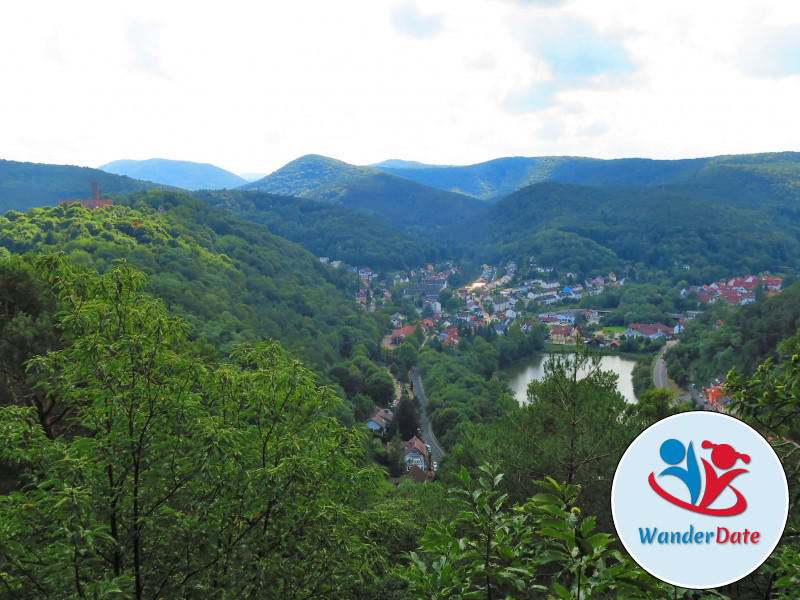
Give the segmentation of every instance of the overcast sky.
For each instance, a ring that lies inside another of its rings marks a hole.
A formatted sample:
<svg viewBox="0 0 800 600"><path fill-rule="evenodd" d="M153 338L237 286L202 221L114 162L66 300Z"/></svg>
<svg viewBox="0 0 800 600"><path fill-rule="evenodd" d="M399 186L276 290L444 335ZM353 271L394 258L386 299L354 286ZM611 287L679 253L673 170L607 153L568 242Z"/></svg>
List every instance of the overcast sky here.
<svg viewBox="0 0 800 600"><path fill-rule="evenodd" d="M0 25L0 159L95 166L119 159L167 158L211 163L234 172L270 172L303 154L318 153L359 165L395 158L438 164L469 164L504 156L580 155L604 158L627 157L675 158L800 149L800 1L723 0L253 0L161 0L85 1L43 0L6 5Z"/></svg>

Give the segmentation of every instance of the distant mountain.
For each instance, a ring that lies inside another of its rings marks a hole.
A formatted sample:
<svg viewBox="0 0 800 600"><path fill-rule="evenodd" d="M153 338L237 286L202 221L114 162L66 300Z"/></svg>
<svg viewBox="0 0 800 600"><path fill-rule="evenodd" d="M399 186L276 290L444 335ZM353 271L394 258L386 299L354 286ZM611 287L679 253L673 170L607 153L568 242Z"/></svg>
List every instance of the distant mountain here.
<svg viewBox="0 0 800 600"><path fill-rule="evenodd" d="M307 198L315 198L317 190L328 185L341 183L349 180L378 172L374 169L356 166L334 159L314 154L309 154L294 160L274 172L259 180L239 186L243 190L255 190L280 195Z"/></svg>
<svg viewBox="0 0 800 600"><path fill-rule="evenodd" d="M555 182L589 186L653 186L682 183L705 178L710 170L734 167L752 170L778 168L784 176L787 172L797 173L800 165L800 153L786 153L720 156L716 157L678 160L658 160L635 158L605 160L580 157L557 156L530 158L523 157L503 158L468 166L432 167L423 169L384 165L377 167L386 172L410 179L435 188L462 193L486 200L496 200L534 183Z"/></svg>
<svg viewBox="0 0 800 600"><path fill-rule="evenodd" d="M439 168L443 167L439 165L432 165L414 161L409 161L397 159L391 159L370 165L370 167L382 169L418 169Z"/></svg>
<svg viewBox="0 0 800 600"><path fill-rule="evenodd" d="M800 267L800 208L798 204L797 181L777 174L777 170L756 162L750 166L711 166L672 186L583 186L548 182L529 186L487 207L486 211L441 234L446 242L453 244L466 240L474 257L487 256L486 261L503 259L528 260L532 255L538 263L586 274L596 269L610 268L618 271L626 265L640 265L648 269L682 271L681 278L696 284L737 274ZM472 232L468 239L463 236L464 230ZM682 272L685 264L690 270Z"/></svg>
<svg viewBox="0 0 800 600"><path fill-rule="evenodd" d="M293 161L261 180L242 186L240 190L256 190L278 195L291 196L344 205L374 215L402 231L421 232L431 232L444 225L451 224L480 211L483 203L466 195L453 193L420 184L407 178L398 177L369 167L361 167L318 155L307 155Z"/></svg>
<svg viewBox="0 0 800 600"><path fill-rule="evenodd" d="M239 176L249 183L249 182L253 182L263 178L268 174L264 173L240 173Z"/></svg>
<svg viewBox="0 0 800 600"><path fill-rule="evenodd" d="M426 169L394 167L380 167L383 171L441 189L470 195L486 200L495 200L533 183L552 181L585 185L656 185L666 183L684 175L693 169L695 160L677 161L655 161L647 159L628 159L606 160L578 157L553 156L532 158L520 157L502 158L468 166L430 167Z"/></svg>
<svg viewBox="0 0 800 600"><path fill-rule="evenodd" d="M56 165L0 160L0 215L11 209L22 212L32 207L57 205L60 199L75 199L90 198L92 180L96 181L103 194L128 194L152 188L165 188L169 187L113 174L96 169L66 165Z"/></svg>
<svg viewBox="0 0 800 600"><path fill-rule="evenodd" d="M164 184L189 190L236 188L247 183L247 180L219 167L209 164L155 158L146 160L119 160L100 166L101 170L111 173Z"/></svg>

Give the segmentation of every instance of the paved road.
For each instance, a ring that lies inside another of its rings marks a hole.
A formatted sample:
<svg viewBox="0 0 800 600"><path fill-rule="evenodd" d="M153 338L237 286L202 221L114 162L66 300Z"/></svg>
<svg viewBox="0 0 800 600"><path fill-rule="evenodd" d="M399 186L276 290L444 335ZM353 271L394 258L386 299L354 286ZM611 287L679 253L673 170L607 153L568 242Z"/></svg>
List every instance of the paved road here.
<svg viewBox="0 0 800 600"><path fill-rule="evenodd" d="M653 372L653 380L656 388L669 388L666 365L665 361L662 353L656 361Z"/></svg>
<svg viewBox="0 0 800 600"><path fill-rule="evenodd" d="M411 374L411 381L413 385L413 391L415 396L418 400L421 408L420 421L420 428L422 431L422 438L425 443L431 446L431 454L434 461L441 463L442 459L445 454L444 450L434 435L426 410L426 399L420 374L417 368L413 367Z"/></svg>
<svg viewBox="0 0 800 600"><path fill-rule="evenodd" d="M666 364L662 353L656 361L653 370L653 380L656 388L670 388L667 373ZM688 401L690 397L695 399L698 406L703 409L709 410L708 404L704 402L702 394L694 387L690 385L683 389L685 393L680 394L679 401Z"/></svg>

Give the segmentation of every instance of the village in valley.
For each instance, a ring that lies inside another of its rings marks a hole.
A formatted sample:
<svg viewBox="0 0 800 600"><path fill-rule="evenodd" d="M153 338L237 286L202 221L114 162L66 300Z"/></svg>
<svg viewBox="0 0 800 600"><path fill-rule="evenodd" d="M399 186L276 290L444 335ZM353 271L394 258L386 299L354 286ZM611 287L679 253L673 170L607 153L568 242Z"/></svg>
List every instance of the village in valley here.
<svg viewBox="0 0 800 600"><path fill-rule="evenodd" d="M431 265L394 276L390 283L370 268L347 267L353 274L358 274L362 284L355 298L364 310L375 311L378 303L388 303L399 289L402 298L415 300L417 315L393 313L391 319L394 330L389 338L391 345L396 346L419 325L428 337L437 336L443 345L458 346L458 327L474 328L490 324L499 336L516 324L525 332L538 322L548 326L548 342L555 344L574 344L579 339L588 345L613 348L618 347L628 338L640 338L654 340L675 338L680 335L686 321L693 319L701 311L692 310L668 315L676 324L630 322L623 327L602 327L602 319L612 311L575 307L584 299L625 285L625 278L610 272L576 283L579 276L571 271L553 279L555 268L536 264L531 257L528 274L523 280L517 277L518 266L513 261L502 267L484 266L480 277L470 285L453 289L448 286L448 278L460 271L451 261L436 269ZM718 281L699 286L686 286L680 290L680 297L685 298L693 294L700 308L718 301L737 306L755 303L759 284L764 295L778 294L782 287L782 279L778 277L747 275L724 281ZM331 261L331 266L341 266L341 261Z"/></svg>
<svg viewBox="0 0 800 600"><path fill-rule="evenodd" d="M499 337L513 327L528 331L537 325L546 327L548 345L573 345L580 344L601 348L606 352L653 350L678 341L686 323L716 301L738 306L754 303L758 297L781 293L782 281L780 277L748 275L697 286L684 286L678 293L694 309L668 315L670 324L659 322L632 322L607 326L603 320L613 311L587 307L587 299L600 294L618 292L626 283L626 278L611 271L582 279L574 272L558 274L555 268L538 264L531 256L523 277L514 261L498 266L483 265L479 278L467 285L453 286L452 281L463 281L456 263L449 261L437 266L427 265L385 279L372 268L349 266L322 256L321 261L358 275L361 285L355 298L364 310L373 312L398 303L399 298L414 309L390 314L391 332L385 336L383 346L397 349L410 336L421 330L425 343L436 340L442 348L459 346L462 334L489 327ZM421 483L434 476L437 465L435 453L443 454L429 426L400 444L406 477ZM373 414L365 423L374 436L387 440L387 434L396 430L392 408L375 406ZM711 382L699 390L690 390L697 401L714 410L721 410L725 399L719 382ZM386 442L386 450L391 452L391 442ZM438 453L427 442L437 444Z"/></svg>

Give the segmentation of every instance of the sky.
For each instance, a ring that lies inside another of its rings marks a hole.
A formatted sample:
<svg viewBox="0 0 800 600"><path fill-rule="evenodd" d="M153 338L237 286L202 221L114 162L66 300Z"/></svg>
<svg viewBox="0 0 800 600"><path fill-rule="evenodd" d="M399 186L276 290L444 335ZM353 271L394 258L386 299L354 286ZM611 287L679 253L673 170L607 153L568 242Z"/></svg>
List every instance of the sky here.
<svg viewBox="0 0 800 600"><path fill-rule="evenodd" d="M317 153L360 166L394 158L437 164L472 164L504 156L570 155L603 158L642 157L667 159L800 149L800 3L795 0L651 0L228 0L211 2L203 0L40 0L4 7L0 31L0 159L96 167L118 159L164 158L209 163L237 173L269 173L304 154Z"/></svg>

